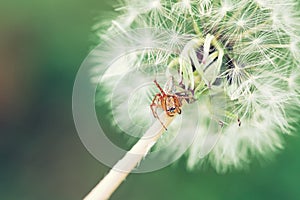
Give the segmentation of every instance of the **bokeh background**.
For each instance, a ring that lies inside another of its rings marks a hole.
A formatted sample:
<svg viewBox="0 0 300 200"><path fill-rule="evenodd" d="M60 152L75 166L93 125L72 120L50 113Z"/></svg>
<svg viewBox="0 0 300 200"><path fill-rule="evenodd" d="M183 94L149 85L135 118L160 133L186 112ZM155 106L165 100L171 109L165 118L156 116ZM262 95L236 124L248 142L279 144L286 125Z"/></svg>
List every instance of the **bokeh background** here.
<svg viewBox="0 0 300 200"><path fill-rule="evenodd" d="M74 126L72 115L72 89L77 70L93 44L94 39L92 33L91 28L97 19L105 19L115 1L93 0L29 0L25 1L17 0L5 0L0 2L0 200L69 200L80 199L110 170L91 156L81 143ZM211 169L201 170L190 172L185 169L185 158L181 159L178 163L158 171L145 174L131 174L111 198L112 200L158 200L171 199L175 200L188 199L220 200L227 199L282 199L295 200L300 199L300 125L295 131L295 136L286 137L286 148L272 159L266 161L262 164L255 160L249 169L241 172L233 172L226 174L217 174Z"/></svg>

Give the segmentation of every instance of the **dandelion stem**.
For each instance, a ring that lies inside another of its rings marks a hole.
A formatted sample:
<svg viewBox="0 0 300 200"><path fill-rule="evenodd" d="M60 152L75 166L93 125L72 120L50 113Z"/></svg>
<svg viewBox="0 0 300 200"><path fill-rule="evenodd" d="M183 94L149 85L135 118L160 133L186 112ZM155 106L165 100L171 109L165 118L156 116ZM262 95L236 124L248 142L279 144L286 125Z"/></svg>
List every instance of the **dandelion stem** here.
<svg viewBox="0 0 300 200"><path fill-rule="evenodd" d="M132 170L134 170L162 135L165 131L165 129L157 119L154 124L148 129L142 138L132 147L130 151L128 151L122 159L118 161L105 177L96 185L84 199L85 200L103 200L108 199L119 186L126 178ZM170 117L163 113L159 117L160 119L167 128L175 117Z"/></svg>

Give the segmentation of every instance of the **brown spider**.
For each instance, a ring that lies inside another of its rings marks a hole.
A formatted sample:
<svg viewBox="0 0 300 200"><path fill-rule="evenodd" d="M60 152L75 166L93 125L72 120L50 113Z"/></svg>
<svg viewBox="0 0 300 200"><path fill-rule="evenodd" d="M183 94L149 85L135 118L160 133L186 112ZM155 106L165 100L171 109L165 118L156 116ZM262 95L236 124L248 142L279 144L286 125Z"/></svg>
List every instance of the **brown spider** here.
<svg viewBox="0 0 300 200"><path fill-rule="evenodd" d="M167 130L166 126L163 123L160 119L157 113L157 108L160 107L169 117L173 117L177 114L181 114L182 100L184 100L189 104L194 102L196 100L192 97L188 93L192 91L187 91L179 92L175 93L174 86L174 81L172 76L171 78L167 84L167 92L164 91L155 79L154 82L160 91L160 93L157 93L154 97L150 106L150 107L155 118L157 118L165 129ZM224 122L222 120L218 120L219 125L222 127L224 126ZM242 123L240 119L240 118L237 119L238 125L240 127Z"/></svg>
<svg viewBox="0 0 300 200"><path fill-rule="evenodd" d="M180 97L175 94L168 94L165 92L164 91L157 82L155 79L154 82L160 91L160 93L157 93L153 99L151 104L150 107L155 118L157 118L165 129L167 130L166 126L163 123L160 119L157 113L157 107L161 107L169 117L172 117L176 115L177 114L181 114L181 108L182 104L180 100L178 99L182 97Z"/></svg>

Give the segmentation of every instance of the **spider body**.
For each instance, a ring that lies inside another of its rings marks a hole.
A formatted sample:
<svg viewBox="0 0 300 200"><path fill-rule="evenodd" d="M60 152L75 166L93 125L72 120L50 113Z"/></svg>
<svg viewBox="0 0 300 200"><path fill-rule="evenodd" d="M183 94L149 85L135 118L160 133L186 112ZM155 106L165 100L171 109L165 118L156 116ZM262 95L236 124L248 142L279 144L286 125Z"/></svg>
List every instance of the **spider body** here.
<svg viewBox="0 0 300 200"><path fill-rule="evenodd" d="M153 99L151 104L150 107L155 118L157 118L165 129L167 130L167 129L163 123L159 118L157 112L157 108L159 107L170 117L172 117L176 115L177 114L181 114L181 106L182 106L181 102L176 94L170 94L165 92L160 86L155 79L154 82L160 91L160 93L157 93Z"/></svg>

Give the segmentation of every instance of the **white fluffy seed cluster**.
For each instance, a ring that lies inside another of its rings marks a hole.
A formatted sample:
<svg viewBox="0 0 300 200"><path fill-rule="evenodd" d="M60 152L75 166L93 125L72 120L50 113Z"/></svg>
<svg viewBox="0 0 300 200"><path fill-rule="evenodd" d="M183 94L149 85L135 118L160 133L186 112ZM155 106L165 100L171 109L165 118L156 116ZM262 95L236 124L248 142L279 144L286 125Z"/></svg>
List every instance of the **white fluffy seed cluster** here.
<svg viewBox="0 0 300 200"><path fill-rule="evenodd" d="M195 114L191 111L184 111L190 116L189 120L198 119L198 124L194 140L187 152L187 165L190 170L207 162L219 172L225 172L231 169L241 169L248 165L252 157L263 158L268 158L279 149L283 148L283 134L291 134L293 130L292 124L296 121L299 103L300 75L299 67L300 55L300 18L297 1L290 0L166 0L122 0L116 10L117 16L108 23L110 28L103 28L105 23L99 23L95 27L100 38L106 40L113 35L121 33L125 35L132 30L139 28L157 28L178 33L169 39L156 37L154 42L168 44L172 48L178 45L182 50L177 58L172 54L155 52L148 54L130 55L121 61L122 65L131 66L137 66L147 62L159 63L166 66L165 71L170 74L173 68L179 71L179 77L177 81L181 81L186 89L193 90L196 96L199 91L198 104L201 113ZM200 159L199 155L204 147L203 141L209 131L208 119L212 119L211 106L219 107L222 123L222 130L217 142L206 157ZM146 101L138 105L137 101L133 101L132 112L137 112L139 121L148 109L155 92L143 98L139 97L139 101ZM220 100L213 100L216 104L209 98L202 98L204 90L209 90L213 93L222 93ZM122 45L122 40L112 43L105 51L112 56ZM181 146L185 146L184 138L180 138L174 146L174 150L170 147L169 156L173 156ZM113 106L118 109L115 113L120 120L126 121L127 110L122 110L122 106ZM182 130L186 133L186 137L195 132L190 125L186 122L180 125ZM174 136L170 134L163 138L157 146L162 148ZM176 120L169 131L176 130ZM169 68L171 60L177 63ZM147 42L147 35L143 35L143 40ZM136 106L146 104L146 108ZM153 38L149 38L149 42L153 42Z"/></svg>

